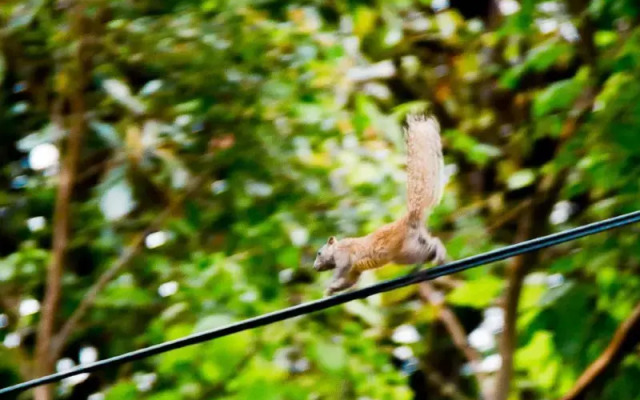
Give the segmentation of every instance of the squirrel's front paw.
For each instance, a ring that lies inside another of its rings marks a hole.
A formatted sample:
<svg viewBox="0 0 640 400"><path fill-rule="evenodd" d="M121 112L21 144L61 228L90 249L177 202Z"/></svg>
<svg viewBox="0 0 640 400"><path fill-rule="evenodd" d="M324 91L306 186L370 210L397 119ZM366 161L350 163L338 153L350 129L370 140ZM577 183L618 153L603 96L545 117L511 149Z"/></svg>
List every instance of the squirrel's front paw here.
<svg viewBox="0 0 640 400"><path fill-rule="evenodd" d="M346 289L347 288L342 285L336 284L331 284L325 291L325 297L328 297L338 293L339 292Z"/></svg>

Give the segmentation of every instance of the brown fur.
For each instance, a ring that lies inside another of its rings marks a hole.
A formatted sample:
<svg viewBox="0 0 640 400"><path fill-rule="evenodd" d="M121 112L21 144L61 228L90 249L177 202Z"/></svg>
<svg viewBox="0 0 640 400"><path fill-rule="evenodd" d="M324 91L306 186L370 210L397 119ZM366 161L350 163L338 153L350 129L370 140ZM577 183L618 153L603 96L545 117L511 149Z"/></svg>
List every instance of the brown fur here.
<svg viewBox="0 0 640 400"><path fill-rule="evenodd" d="M434 117L427 118L423 116L408 116L408 127L405 131L405 139L407 144L408 210L410 216L420 223L424 223L426 219L425 211L434 208L440 201L443 193L444 175L444 169L441 143L438 123Z"/></svg>
<svg viewBox="0 0 640 400"><path fill-rule="evenodd" d="M407 169L408 179L408 213L398 220L383 226L367 236L356 238L346 238L338 241L333 235L319 251L313 266L319 271L335 269L334 278L326 293L330 294L353 286L357 281L362 271L377 268L389 263L406 264L421 263L432 261L439 263L444 262L446 251L440 240L430 235L424 225L426 218L425 211L429 211L438 204L442 196L443 182L443 162L438 122L433 117L411 116L407 118L408 127L405 131L408 153Z"/></svg>

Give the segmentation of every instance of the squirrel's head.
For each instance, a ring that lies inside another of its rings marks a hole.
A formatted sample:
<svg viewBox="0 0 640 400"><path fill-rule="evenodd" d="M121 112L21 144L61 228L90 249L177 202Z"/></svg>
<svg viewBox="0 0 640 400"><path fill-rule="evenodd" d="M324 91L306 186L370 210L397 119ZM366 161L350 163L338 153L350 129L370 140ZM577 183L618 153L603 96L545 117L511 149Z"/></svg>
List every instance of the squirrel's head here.
<svg viewBox="0 0 640 400"><path fill-rule="evenodd" d="M323 271L333 269L336 267L335 258L335 253L337 245L337 239L332 235L323 246L318 250L316 258L314 262L314 269L318 271Z"/></svg>

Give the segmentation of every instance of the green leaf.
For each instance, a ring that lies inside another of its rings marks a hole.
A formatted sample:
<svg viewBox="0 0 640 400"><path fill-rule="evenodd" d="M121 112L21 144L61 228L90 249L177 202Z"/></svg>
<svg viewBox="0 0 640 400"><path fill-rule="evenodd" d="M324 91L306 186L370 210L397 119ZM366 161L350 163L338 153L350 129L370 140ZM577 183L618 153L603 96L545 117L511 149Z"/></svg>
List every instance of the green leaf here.
<svg viewBox="0 0 640 400"><path fill-rule="evenodd" d="M542 307L552 306L560 299L568 293L574 287L573 283L569 282L557 287L548 289L542 296L539 300L538 304Z"/></svg>
<svg viewBox="0 0 640 400"><path fill-rule="evenodd" d="M611 75L606 81L603 88L596 98L596 102L606 109L610 103L611 104L625 95L625 88L633 87L636 81L635 77L630 73L623 71Z"/></svg>
<svg viewBox="0 0 640 400"><path fill-rule="evenodd" d="M552 333L545 331L540 331L535 333L531 341L524 347L516 351L515 357L517 366L521 369L529 370L532 376L536 376L536 382L543 387L547 389L551 388L555 382L560 366L557 360L553 356L555 348L554 347Z"/></svg>
<svg viewBox="0 0 640 400"><path fill-rule="evenodd" d="M376 327L382 326L384 319L382 314L377 308L366 303L361 301L353 301L345 304L345 309L348 313L357 316L363 319L368 325Z"/></svg>
<svg viewBox="0 0 640 400"><path fill-rule="evenodd" d="M10 32L16 31L29 25L34 19L44 4L46 0L29 0L19 3L13 7L13 11L5 28Z"/></svg>
<svg viewBox="0 0 640 400"><path fill-rule="evenodd" d="M554 40L534 48L530 51L525 62L528 68L538 72L541 72L546 70L555 64L560 60L567 60L574 52L574 47L567 42Z"/></svg>
<svg viewBox="0 0 640 400"><path fill-rule="evenodd" d="M114 184L107 186L100 195L99 206L102 213L107 220L117 220L122 218L133 210L136 204L133 194L133 190L127 180L123 179Z"/></svg>
<svg viewBox="0 0 640 400"><path fill-rule="evenodd" d="M528 344L516 351L516 361L518 365L540 364L546 361L550 357L553 352L553 337L551 332L545 331L538 331L533 336L533 337Z"/></svg>
<svg viewBox="0 0 640 400"><path fill-rule="evenodd" d="M594 40L595 44L599 47L605 47L609 46L614 43L618 40L618 34L613 31L609 31L599 30L594 35Z"/></svg>
<svg viewBox="0 0 640 400"><path fill-rule="evenodd" d="M218 314L205 317L201 319L197 323L194 328L194 333L196 333L228 325L234 322L233 318L228 315L222 314Z"/></svg>
<svg viewBox="0 0 640 400"><path fill-rule="evenodd" d="M6 259L0 259L0 282L6 282L10 281L13 277L15 273L15 267L12 262L5 258Z"/></svg>
<svg viewBox="0 0 640 400"><path fill-rule="evenodd" d="M490 145L482 143L477 143L471 148L471 152L469 154L469 159L479 166L483 166L487 164L490 160L499 157L503 152L497 147Z"/></svg>
<svg viewBox="0 0 640 400"><path fill-rule="evenodd" d="M555 111L568 109L582 92L586 85L587 69L583 69L578 72L574 78L569 79L557 82L551 85L537 94L533 103L533 112L534 116L539 117Z"/></svg>
<svg viewBox="0 0 640 400"><path fill-rule="evenodd" d="M114 386L106 392L105 400L133 400L138 398L138 392L134 383L130 382L123 382Z"/></svg>
<svg viewBox="0 0 640 400"><path fill-rule="evenodd" d="M466 281L461 285L457 287L447 295L447 301L453 305L474 307L477 308L483 308L489 306L494 300L497 295L501 292L503 285L502 280L488 276L482 278Z"/></svg>
<svg viewBox="0 0 640 400"><path fill-rule="evenodd" d="M536 307L540 306L543 296L548 292L546 285L536 284L525 284L521 292L520 300L518 306L521 311L530 309Z"/></svg>
<svg viewBox="0 0 640 400"><path fill-rule="evenodd" d="M283 250L277 255L277 262L284 267L289 268L298 268L300 261L300 249L296 247L292 246L286 247L281 249Z"/></svg>
<svg viewBox="0 0 640 400"><path fill-rule="evenodd" d="M162 374L173 374L183 369L187 371L191 370L194 365L194 361L199 354L201 354L201 348L194 346L188 346L177 350L161 354L156 361L158 372ZM187 336L191 333L191 326L187 324L180 324L178 325L171 326L165 330L165 340L173 340Z"/></svg>
<svg viewBox="0 0 640 400"><path fill-rule="evenodd" d="M523 188L532 184L535 180L536 176L534 171L530 169L525 169L514 172L508 179L507 182L507 187L511 190L515 190Z"/></svg>
<svg viewBox="0 0 640 400"><path fill-rule="evenodd" d="M172 391L165 391L152 395L148 397L148 400L172 400L176 398L176 393Z"/></svg>
<svg viewBox="0 0 640 400"><path fill-rule="evenodd" d="M146 110L146 106L132 94L131 90L127 84L117 79L107 79L102 82L102 86L109 96L136 114L143 114Z"/></svg>
<svg viewBox="0 0 640 400"><path fill-rule="evenodd" d="M519 83L522 76L527 70L527 66L524 64L519 64L513 67L506 70L501 76L499 81L501 86L510 89L516 89Z"/></svg>
<svg viewBox="0 0 640 400"><path fill-rule="evenodd" d="M358 6L355 11L353 18L354 22L354 33L362 38L372 31L374 27L377 17L377 13L369 7L362 6Z"/></svg>
<svg viewBox="0 0 640 400"><path fill-rule="evenodd" d="M122 139L114 127L110 124L105 123L98 121L91 121L90 126L98 135L103 141L111 147L116 148L122 147L123 143Z"/></svg>
<svg viewBox="0 0 640 400"><path fill-rule="evenodd" d="M339 372L346 367L347 357L345 349L338 344L321 341L315 345L314 354L315 358L321 368L331 372Z"/></svg>

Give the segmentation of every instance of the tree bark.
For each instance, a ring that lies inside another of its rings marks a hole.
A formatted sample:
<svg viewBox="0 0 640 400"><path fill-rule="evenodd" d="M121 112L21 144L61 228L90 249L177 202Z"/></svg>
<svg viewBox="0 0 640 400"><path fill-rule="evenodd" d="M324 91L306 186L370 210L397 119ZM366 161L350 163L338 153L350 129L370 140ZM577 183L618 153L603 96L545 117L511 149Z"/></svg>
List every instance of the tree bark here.
<svg viewBox="0 0 640 400"><path fill-rule="evenodd" d="M519 301L524 279L528 272L531 265L529 262L531 258L526 255L521 255L512 259L509 265L509 274L507 290L504 303L504 326L500 341L499 350L502 362L501 367L498 373L495 392L495 400L505 400L508 398L513 372L513 354L517 345L517 337L516 326ZM520 242L528 239L531 233L532 217L531 212L527 212L520 217L515 242Z"/></svg>
<svg viewBox="0 0 640 400"><path fill-rule="evenodd" d="M41 316L36 337L35 369L40 376L54 372L55 359L52 355L52 342L61 295L61 284L67 247L69 242L72 193L86 129L85 113L86 109L84 94L86 77L82 51L83 47L80 42L73 61L75 75L75 84L69 97L70 113L70 121L69 133L64 151L64 157L60 172L53 219L52 257L47 270L46 284ZM48 385L35 388L34 395L36 400L48 400L52 398L52 385ZM77 3L70 18L79 37L81 19L84 7ZM52 114L52 121L62 120L55 110ZM63 104L64 94L60 94L60 98L56 101L59 106Z"/></svg>
<svg viewBox="0 0 640 400"><path fill-rule="evenodd" d="M467 334L459 320L455 314L444 302L438 295L430 282L424 282L420 284L418 289L421 297L428 302L434 307L438 309L438 316L451 336L454 344L467 359L471 367L477 383L478 388L484 399L488 399L487 390L485 383L486 374L480 373L478 369L482 359L481 355L473 348L469 344L467 340Z"/></svg>
<svg viewBox="0 0 640 400"><path fill-rule="evenodd" d="M47 277L41 317L38 327L36 346L36 356L37 370L41 376L52 372L55 360L51 356L51 345L61 294L61 282L67 246L69 241L71 197L84 135L86 130L84 118L85 107L83 94L79 91L72 97L71 102L72 123L70 129L63 164L59 176L59 183L53 219L53 235L52 256L47 271ZM37 389L35 393L36 400L47 400L51 398L51 386L44 386Z"/></svg>
<svg viewBox="0 0 640 400"><path fill-rule="evenodd" d="M505 299L503 303L504 313L504 327L500 340L499 348L502 364L497 376L494 400L505 400L509 397L510 385L513 375L513 355L517 346L517 332L516 328L517 322L519 301L524 279L536 262L539 256L537 251L512 258L508 268L508 284ZM568 176L567 170L562 170L557 175L545 177L539 184L530 205L520 216L514 241L519 242L543 235L548 231L548 217Z"/></svg>

